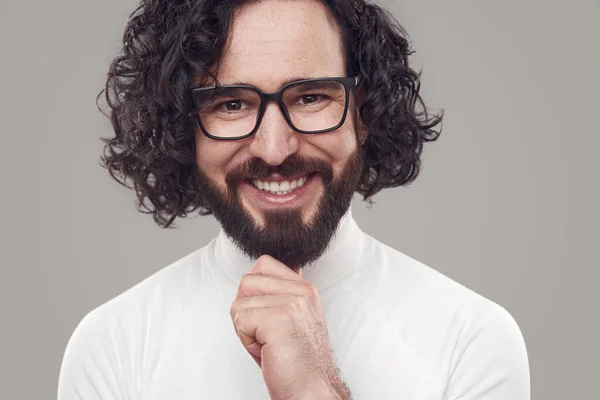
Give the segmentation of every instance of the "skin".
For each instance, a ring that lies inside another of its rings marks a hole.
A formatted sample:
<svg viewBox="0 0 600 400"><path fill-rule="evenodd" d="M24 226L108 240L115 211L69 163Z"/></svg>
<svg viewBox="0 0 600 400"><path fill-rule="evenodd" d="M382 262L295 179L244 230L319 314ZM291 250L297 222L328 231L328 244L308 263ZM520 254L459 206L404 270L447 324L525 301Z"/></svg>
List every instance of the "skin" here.
<svg viewBox="0 0 600 400"><path fill-rule="evenodd" d="M263 377L272 399L349 399L349 392L338 375L332 356L318 290L301 276L301 271L289 267L269 256L261 256L251 271L242 278L230 311L234 327L244 347L262 369ZM230 38L223 55L217 79L224 85L243 82L257 87L266 92L276 92L286 81L306 78L346 76L346 68L340 32L333 18L325 6L314 0L288 1L266 0L257 3L244 5L236 10ZM258 157L272 165L279 165L290 155L295 154L323 160L331 166L336 178L340 175L349 157L358 145L353 115L356 104L351 100L349 113L344 125L336 131L317 135L303 135L292 130L286 122L276 104L269 103L260 127L256 134L246 139L237 141L219 141L208 138L198 129L196 133L198 167L225 193L227 173L253 157ZM306 224L315 212L318 201L323 192L322 182L318 181L302 204L302 218ZM262 225L262 207L241 192L240 197L244 208L258 225ZM359 120L359 136L365 137L364 128Z"/></svg>
<svg viewBox="0 0 600 400"><path fill-rule="evenodd" d="M337 25L325 6L316 1L288 1L266 0L258 3L241 6L236 11L230 39L225 48L219 69L218 80L224 85L243 82L257 87L265 92L274 92L281 88L286 81L299 78L335 77L347 75L341 37ZM267 106L261 125L257 132L247 139L238 141L219 141L208 138L198 128L196 132L197 154L197 164L217 185L224 193L226 189L225 174L254 156L260 158L270 165L278 165L294 153L309 157L322 159L331 165L335 177L339 176L349 156L357 146L354 120L348 117L344 125L336 131L318 135L304 135L293 131L286 122L277 105L271 102ZM314 213L319 197L322 193L322 185L321 181L303 207L303 221L308 222ZM263 226L262 209L242 194L241 198L243 206L258 226ZM354 101L350 101L349 116L353 115Z"/></svg>
<svg viewBox="0 0 600 400"><path fill-rule="evenodd" d="M303 279L300 270L293 270L266 254L260 257L250 272L241 279L235 299L231 306L230 313L234 326L242 344L260 367L271 399L275 400L292 399L350 399L350 392L338 374L330 349L327 330L318 290L309 282Z"/></svg>

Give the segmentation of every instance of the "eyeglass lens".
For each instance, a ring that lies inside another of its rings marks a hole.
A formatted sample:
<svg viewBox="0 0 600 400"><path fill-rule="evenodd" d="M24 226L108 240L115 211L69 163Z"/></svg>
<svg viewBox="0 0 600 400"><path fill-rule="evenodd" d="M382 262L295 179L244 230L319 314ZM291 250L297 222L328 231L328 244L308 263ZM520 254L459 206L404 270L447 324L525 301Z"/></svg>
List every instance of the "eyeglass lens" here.
<svg viewBox="0 0 600 400"><path fill-rule="evenodd" d="M261 103L261 98L258 92L252 89L242 88L217 87L199 93L196 102L200 119L205 130L214 137L233 138L246 135L254 130L258 120ZM346 106L346 88L341 82L326 80L319 81L303 82L286 87L282 95L282 100L287 111L293 127L302 131L313 132L330 129L338 125L342 120Z"/></svg>

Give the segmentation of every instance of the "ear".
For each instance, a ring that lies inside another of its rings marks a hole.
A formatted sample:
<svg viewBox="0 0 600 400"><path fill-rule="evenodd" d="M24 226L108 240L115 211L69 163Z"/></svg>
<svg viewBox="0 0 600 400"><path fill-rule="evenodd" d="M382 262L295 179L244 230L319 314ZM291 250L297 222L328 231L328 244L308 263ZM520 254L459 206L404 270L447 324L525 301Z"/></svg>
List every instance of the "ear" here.
<svg viewBox="0 0 600 400"><path fill-rule="evenodd" d="M365 144L368 137L368 129L365 124L364 124L360 115L360 113L358 113L357 124L358 140L360 144L361 147Z"/></svg>
<svg viewBox="0 0 600 400"><path fill-rule="evenodd" d="M360 111L360 107L361 107L366 96L365 90L362 85L357 92L356 101L356 113L357 133L358 139L360 146L364 145L368 137L368 128L364 123Z"/></svg>

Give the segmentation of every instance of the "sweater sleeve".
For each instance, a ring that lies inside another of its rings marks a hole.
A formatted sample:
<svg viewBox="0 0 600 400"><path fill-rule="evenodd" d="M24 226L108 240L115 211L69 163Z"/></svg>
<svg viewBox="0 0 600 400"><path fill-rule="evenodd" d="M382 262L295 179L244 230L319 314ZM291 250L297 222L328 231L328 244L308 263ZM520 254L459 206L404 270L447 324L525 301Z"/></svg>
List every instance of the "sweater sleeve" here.
<svg viewBox="0 0 600 400"><path fill-rule="evenodd" d="M79 323L70 338L66 347L59 376L57 400L133 400L131 383L126 380L128 374L123 350L124 346L124 336L119 334L117 327L97 309L87 314Z"/></svg>
<svg viewBox="0 0 600 400"><path fill-rule="evenodd" d="M465 329L465 333L459 340L455 349L450 372L450 376L444 399L449 400L530 400L530 378L527 352L522 334L517 324L511 315L503 308L495 303L490 302L485 313L471 322L472 326Z"/></svg>

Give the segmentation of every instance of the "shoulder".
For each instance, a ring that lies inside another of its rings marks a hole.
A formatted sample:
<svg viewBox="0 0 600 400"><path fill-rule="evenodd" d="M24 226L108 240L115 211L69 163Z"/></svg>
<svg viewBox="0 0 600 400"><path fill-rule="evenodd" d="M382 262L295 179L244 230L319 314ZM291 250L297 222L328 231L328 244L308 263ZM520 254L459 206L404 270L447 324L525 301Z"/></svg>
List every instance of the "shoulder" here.
<svg viewBox="0 0 600 400"><path fill-rule="evenodd" d="M502 306L419 261L372 238L372 243L369 261L353 286L354 293L385 319L387 325L395 332L401 345L427 370L436 377L441 386L447 386L446 392L449 398L461 398L465 393L486 394L485 390L492 390L490 397L466 396L465 399L499 399L509 398L522 400L529 398L529 374L527 352L521 330L512 315Z"/></svg>
<svg viewBox="0 0 600 400"><path fill-rule="evenodd" d="M400 314L406 316L416 312L423 317L419 319L426 322L430 316L438 324L460 316L464 318L471 317L478 319L492 308L503 308L491 300L454 280L428 265L367 235L368 248L360 269L354 277L353 288L358 296L362 297L374 307L390 317Z"/></svg>
<svg viewBox="0 0 600 400"><path fill-rule="evenodd" d="M99 321L108 322L116 317L133 319L137 315L139 316L142 309L157 311L162 307L173 307L182 302L189 301L188 297L195 293L196 285L203 272L204 256L207 246L194 251L161 269L109 300L90 311L85 317L83 321Z"/></svg>
<svg viewBox="0 0 600 400"><path fill-rule="evenodd" d="M73 333L74 338L87 331L94 330L98 327L106 328L117 324L121 321L127 321L128 328L135 327L137 322L152 315L154 319L161 319L169 315L173 315L173 311L180 310L187 306L202 294L202 288L198 285L211 283L202 275L207 275L205 257L205 253L212 243L192 252L161 269L109 300L88 312L82 319Z"/></svg>
<svg viewBox="0 0 600 400"><path fill-rule="evenodd" d="M146 366L138 361L151 362L151 355L157 344L166 339L170 331L175 331L181 323L184 309L198 299L200 277L203 273L204 254L206 246L187 255L153 274L116 296L86 313L76 326L67 343L62 362L59 381L59 399L74 398L74 393L87 393L90 397L83 398L96 398L96 393L106 393L107 398L113 398L115 390L135 391L134 382L122 380L127 376L133 376Z"/></svg>

